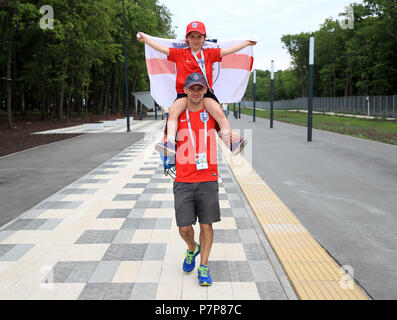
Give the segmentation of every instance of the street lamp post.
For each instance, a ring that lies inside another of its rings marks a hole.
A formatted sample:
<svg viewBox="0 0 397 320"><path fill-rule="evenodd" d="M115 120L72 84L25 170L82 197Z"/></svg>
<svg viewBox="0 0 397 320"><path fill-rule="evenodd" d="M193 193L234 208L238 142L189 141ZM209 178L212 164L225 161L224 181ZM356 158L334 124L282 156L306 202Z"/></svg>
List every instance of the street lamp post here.
<svg viewBox="0 0 397 320"><path fill-rule="evenodd" d="M312 121L313 99L313 84L314 62L314 36L310 36L309 57L309 89L308 110L308 132L307 141L312 141Z"/></svg>
<svg viewBox="0 0 397 320"><path fill-rule="evenodd" d="M256 105L256 69L254 69L253 80L253 122L255 122Z"/></svg>
<svg viewBox="0 0 397 320"><path fill-rule="evenodd" d="M127 132L130 132L130 118L129 99L128 80L127 60L127 56L126 39L126 32L125 13L125 5L124 0L123 1L123 19L124 39L124 50L125 78L126 101L126 108L127 128Z"/></svg>
<svg viewBox="0 0 397 320"><path fill-rule="evenodd" d="M274 93L274 62L272 59L271 64L271 95L270 112L270 128L273 128L273 111Z"/></svg>

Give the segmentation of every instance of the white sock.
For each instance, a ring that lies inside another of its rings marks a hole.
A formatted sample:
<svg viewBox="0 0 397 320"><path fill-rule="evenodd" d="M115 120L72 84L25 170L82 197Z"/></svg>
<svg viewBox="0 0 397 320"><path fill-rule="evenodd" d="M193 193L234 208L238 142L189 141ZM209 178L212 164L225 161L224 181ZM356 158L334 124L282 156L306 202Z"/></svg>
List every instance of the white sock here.
<svg viewBox="0 0 397 320"><path fill-rule="evenodd" d="M176 138L174 137L176 136L169 135L168 137L167 135L167 140L173 143L175 143Z"/></svg>

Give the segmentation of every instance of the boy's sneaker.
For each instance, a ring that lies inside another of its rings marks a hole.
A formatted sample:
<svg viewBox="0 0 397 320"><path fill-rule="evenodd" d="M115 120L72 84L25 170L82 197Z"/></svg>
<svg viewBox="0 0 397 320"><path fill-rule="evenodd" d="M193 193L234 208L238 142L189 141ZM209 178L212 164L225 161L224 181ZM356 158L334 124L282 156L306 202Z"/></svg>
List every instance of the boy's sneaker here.
<svg viewBox="0 0 397 320"><path fill-rule="evenodd" d="M230 149L233 155L236 155L242 151L245 146L248 142L248 140L242 137L238 139L238 140L233 143L231 143Z"/></svg>
<svg viewBox="0 0 397 320"><path fill-rule="evenodd" d="M165 142L157 143L154 149L165 156L175 156L176 152L176 148L175 144L169 141Z"/></svg>
<svg viewBox="0 0 397 320"><path fill-rule="evenodd" d="M200 265L200 266L198 269L198 277L200 286L211 286L212 284L212 280L209 274L209 270L208 266L204 265Z"/></svg>
<svg viewBox="0 0 397 320"><path fill-rule="evenodd" d="M186 255L185 259L183 263L183 271L188 272L190 272L194 270L195 264L195 260L196 256L200 253L200 246L197 242L196 244L196 247L194 251L192 252L189 251L189 249L187 249Z"/></svg>

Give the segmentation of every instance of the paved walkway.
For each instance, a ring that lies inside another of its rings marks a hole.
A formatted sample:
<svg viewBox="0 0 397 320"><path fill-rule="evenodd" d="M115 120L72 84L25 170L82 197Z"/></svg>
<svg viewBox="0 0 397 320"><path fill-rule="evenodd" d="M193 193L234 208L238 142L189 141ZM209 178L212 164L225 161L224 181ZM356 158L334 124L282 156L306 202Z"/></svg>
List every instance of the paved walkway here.
<svg viewBox="0 0 397 320"><path fill-rule="evenodd" d="M186 247L177 230L174 217L172 181L164 175L158 154L154 152L154 144L161 138L162 130L151 130L144 139L132 144L118 154L5 225L0 230L0 299L197 299L297 299L296 294L263 233L255 217L221 153L219 152L219 187L222 221L214 225L214 242L210 257L209 265L214 284L208 288L199 287L196 270L190 274L183 273L181 267Z"/></svg>

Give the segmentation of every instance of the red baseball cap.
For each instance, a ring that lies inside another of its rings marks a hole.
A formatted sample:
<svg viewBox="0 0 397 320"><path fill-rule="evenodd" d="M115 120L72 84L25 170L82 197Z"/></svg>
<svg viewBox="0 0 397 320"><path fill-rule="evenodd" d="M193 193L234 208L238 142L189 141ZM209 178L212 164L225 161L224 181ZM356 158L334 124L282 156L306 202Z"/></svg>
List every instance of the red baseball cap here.
<svg viewBox="0 0 397 320"><path fill-rule="evenodd" d="M204 35L206 35L206 29L204 23L203 23L199 21L193 21L187 25L186 32L186 38L188 34L193 31L196 31Z"/></svg>

